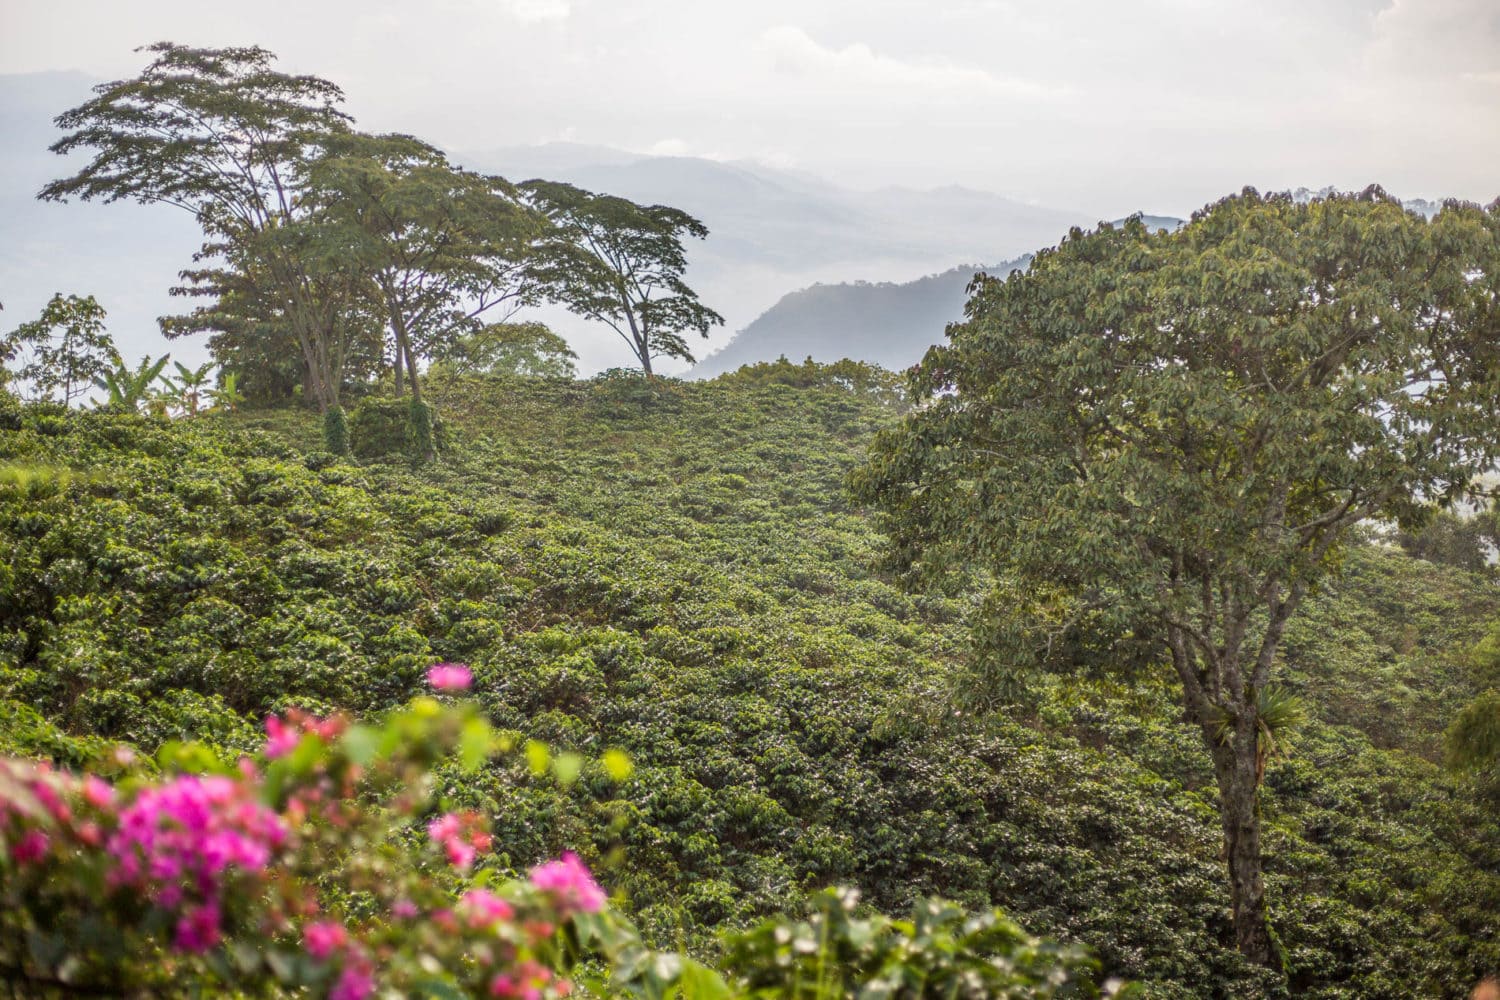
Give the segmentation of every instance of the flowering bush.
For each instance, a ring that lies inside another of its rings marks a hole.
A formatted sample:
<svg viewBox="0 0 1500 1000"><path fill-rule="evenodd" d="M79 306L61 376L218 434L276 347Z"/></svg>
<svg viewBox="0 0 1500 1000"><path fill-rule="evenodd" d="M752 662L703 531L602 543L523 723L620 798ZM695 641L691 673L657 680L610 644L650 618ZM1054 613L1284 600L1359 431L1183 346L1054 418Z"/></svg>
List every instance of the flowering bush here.
<svg viewBox="0 0 1500 1000"><path fill-rule="evenodd" d="M724 975L681 955L648 950L578 856L568 851L509 881L475 862L493 846L487 822L479 813L444 811L433 792L435 768L452 756L468 770L516 748L466 704L421 697L372 727L293 711L266 719L267 741L258 755L229 763L199 745L169 745L162 755L163 773L119 750L83 777L42 762L0 759L0 977L31 995L78 992L115 995L283 994L358 1000L376 995L546 999L572 994L715 1000L731 996L858 997L980 996L1002 984L1008 996L1091 995L1089 960L1079 951L1043 947L997 915L963 922L963 912L935 902L917 925L853 920L851 896L825 896L811 924L777 919L730 942ZM576 775L580 760L529 743L524 749L533 770L551 767L560 779ZM469 685L467 668L442 663L427 675L434 689L456 693ZM618 780L629 773L628 761L607 754L601 769Z"/></svg>
<svg viewBox="0 0 1500 1000"><path fill-rule="evenodd" d="M421 697L374 728L292 712L266 720L267 743L257 758L226 764L201 747L173 747L165 757L179 772L155 776L128 755L115 756L99 773L80 776L40 763L0 759L0 976L38 993L53 989L161 993L203 982L246 991L304 988L337 1000L358 1000L378 992L542 999L570 994L570 972L586 957L634 970L616 982L621 990L658 994L691 968L699 982L724 988L716 975L673 955L668 963L651 962L630 925L607 908L605 893L579 858L571 853L535 868L524 878L496 883L492 869L464 878L492 842L485 820L475 813L433 812L432 769L455 752L470 769L512 746L465 705L446 707ZM449 664L434 668L428 680L440 690L466 687L467 669Z"/></svg>

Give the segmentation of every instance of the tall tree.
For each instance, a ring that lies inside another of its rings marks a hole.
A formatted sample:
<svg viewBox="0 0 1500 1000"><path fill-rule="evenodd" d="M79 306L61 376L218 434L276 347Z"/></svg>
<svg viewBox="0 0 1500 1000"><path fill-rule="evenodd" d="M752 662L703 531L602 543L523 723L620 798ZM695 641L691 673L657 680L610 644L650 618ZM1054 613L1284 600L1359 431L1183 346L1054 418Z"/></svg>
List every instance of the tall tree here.
<svg viewBox="0 0 1500 1000"><path fill-rule="evenodd" d="M709 232L703 224L683 211L664 206L642 206L622 198L592 193L564 183L533 180L520 185L529 199L555 226L540 242L530 269L542 295L582 316L605 323L629 345L646 375L653 373L653 359L663 357L694 361L683 334L695 331L706 339L711 326L724 323L721 315L703 305L682 278L687 265L683 241L685 237L705 238Z"/></svg>
<svg viewBox="0 0 1500 1000"><path fill-rule="evenodd" d="M275 396L273 381L290 376L307 389L324 412L337 407L345 378L373 376L380 366L381 322L378 289L360 256L359 238L340 222L307 213L271 229L210 243L195 256L201 265L181 272L184 284L171 293L206 300L188 313L162 318L163 331L170 337L208 332L216 360L249 374L247 386L260 395ZM294 291L290 292L284 278L294 273ZM298 330L313 331L309 336L298 336Z"/></svg>
<svg viewBox="0 0 1500 1000"><path fill-rule="evenodd" d="M1138 221L1071 236L1007 280L977 278L964 320L913 372L921 404L900 426L879 436L871 462L853 477L856 494L882 508L894 540L894 562L916 576L977 567L992 574L1016 666L1035 662L1093 628L1107 641L1142 643L1177 679L1186 715L1201 735L1217 781L1237 947L1252 960L1271 965L1257 800L1269 735L1285 704L1274 689L1281 636L1309 590L1333 571L1355 525L1369 517L1416 523L1432 505L1469 495L1500 449L1500 209L1450 204L1430 223L1375 189L1307 204L1248 191L1209 207L1177 233L1151 233Z"/></svg>
<svg viewBox="0 0 1500 1000"><path fill-rule="evenodd" d="M17 365L13 375L38 399L51 400L55 394L59 402L67 406L93 389L95 379L109 370L116 355L112 340L104 328L105 310L93 297L55 294L49 301L38 319L21 325L0 340L0 361L12 361Z"/></svg>
<svg viewBox="0 0 1500 1000"><path fill-rule="evenodd" d="M350 134L340 138L309 169L309 199L325 223L343 225L353 248L371 276L393 342L397 393L401 395L403 368L415 399L421 400L418 360L465 334L479 330L483 318L498 308L520 306L527 291L525 268L530 247L545 222L517 198L515 190L505 179L457 169L440 151L410 136Z"/></svg>
<svg viewBox="0 0 1500 1000"><path fill-rule="evenodd" d="M336 85L316 77L283 73L274 69L274 55L259 47L207 49L162 42L144 48L154 59L136 78L99 85L93 99L57 117L56 124L69 133L51 147L56 154L90 150L94 157L74 175L48 184L38 196L45 200L125 200L173 205L192 213L207 234L206 257L221 259L231 250L240 258L229 266L254 271L256 281L301 350L309 373L310 389L322 408L338 405L342 350L329 343L318 279L308 274L298 240L277 238L300 215L306 163L333 137L346 131L349 118L336 107L344 97ZM188 272L188 289L194 288L194 272Z"/></svg>

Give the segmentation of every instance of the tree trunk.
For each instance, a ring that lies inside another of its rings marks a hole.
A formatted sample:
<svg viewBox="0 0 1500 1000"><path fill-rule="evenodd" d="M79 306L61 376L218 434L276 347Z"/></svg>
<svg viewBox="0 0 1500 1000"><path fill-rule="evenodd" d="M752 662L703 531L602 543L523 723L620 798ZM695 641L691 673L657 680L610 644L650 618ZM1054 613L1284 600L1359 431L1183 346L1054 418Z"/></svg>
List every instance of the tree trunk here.
<svg viewBox="0 0 1500 1000"><path fill-rule="evenodd" d="M418 403L422 402L417 365L414 353L411 347L409 337L404 337L406 348L406 366L413 398Z"/></svg>
<svg viewBox="0 0 1500 1000"><path fill-rule="evenodd" d="M395 394L398 399L404 394L403 375L403 368L404 350L400 335L397 333L395 338L394 357L393 361Z"/></svg>
<svg viewBox="0 0 1500 1000"><path fill-rule="evenodd" d="M1261 824L1257 800L1259 779L1257 771L1257 720L1252 709L1236 725L1232 743L1220 744L1209 734L1213 754L1220 797L1220 809L1224 840L1224 854L1230 878L1232 915L1237 948L1249 960L1263 966L1274 967L1273 954L1267 917L1260 838Z"/></svg>

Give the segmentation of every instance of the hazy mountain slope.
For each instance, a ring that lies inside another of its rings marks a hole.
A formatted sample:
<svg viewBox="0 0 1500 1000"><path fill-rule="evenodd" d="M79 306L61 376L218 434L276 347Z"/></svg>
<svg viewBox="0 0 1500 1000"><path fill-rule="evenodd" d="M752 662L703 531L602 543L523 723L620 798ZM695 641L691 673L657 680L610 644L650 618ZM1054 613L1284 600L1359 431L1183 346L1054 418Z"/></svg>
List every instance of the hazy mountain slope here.
<svg viewBox="0 0 1500 1000"><path fill-rule="evenodd" d="M689 281L706 302L725 316L725 326L708 341L695 340L692 345L700 357L718 348L793 289L843 281L903 282L952 267L955 261L1007 259L1056 243L1071 226L1093 224L1086 213L1030 205L989 193L952 186L924 192L898 188L856 192L807 175L748 162L728 162L682 157L648 157L582 145L551 144L464 153L457 157L468 167L493 171L515 179L545 176L644 202L671 204L699 217L711 230L707 242L691 247ZM554 313L545 317L574 339L590 336L588 329ZM587 342L581 346L586 369L590 361Z"/></svg>
<svg viewBox="0 0 1500 1000"><path fill-rule="evenodd" d="M751 363L771 361L783 355L796 362L810 356L824 363L847 357L898 370L918 362L930 345L941 340L947 324L961 318L969 281L979 269L1001 276L1028 263L1029 253L991 269L963 265L905 283L859 281L850 283L820 284L786 295L717 352L703 359L690 373L696 377L712 377ZM1171 216L1141 215L1142 221L1150 228L1176 229L1184 221ZM973 193L947 189L930 193L960 205Z"/></svg>
<svg viewBox="0 0 1500 1000"><path fill-rule="evenodd" d="M848 357L899 370L918 362L929 345L941 340L947 324L962 317L966 287L979 268L962 266L906 283L849 283L816 285L787 295L747 327L722 350L704 359L690 373L696 377L712 377L751 363L773 360L782 355L796 362L810 356L821 363ZM988 270L1000 275L1024 265L1024 259Z"/></svg>

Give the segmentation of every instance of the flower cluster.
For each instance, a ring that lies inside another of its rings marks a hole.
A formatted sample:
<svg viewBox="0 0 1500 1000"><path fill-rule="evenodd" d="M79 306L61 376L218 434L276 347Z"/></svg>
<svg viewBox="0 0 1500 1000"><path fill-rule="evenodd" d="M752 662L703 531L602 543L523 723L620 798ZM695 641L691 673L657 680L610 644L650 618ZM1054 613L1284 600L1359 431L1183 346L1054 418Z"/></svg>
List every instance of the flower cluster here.
<svg viewBox="0 0 1500 1000"><path fill-rule="evenodd" d="M453 888L454 870L467 871L493 843L487 820L477 812L441 812L426 825L430 841L453 867L436 873L421 854L396 851L413 817L430 808L430 771L484 724L470 706L440 707L431 699L417 699L408 710L390 714L379 729L293 711L267 720L263 758L208 762L205 774L144 775L122 760L109 773L125 773L118 783L0 757L0 881L17 907L0 913L0 932L39 927L62 945L55 963L30 969L41 983L122 983L121 956L141 955L138 986L151 993L163 947L174 951L174 975L207 987L232 968L235 984L259 991L351 1000L423 990L439 980L463 996L547 1000L570 994L569 970L584 957L577 947L641 950L635 930L604 910L606 895L573 853L534 867L523 881ZM440 665L433 686L453 688L459 664ZM582 940L568 925L585 914L596 915ZM375 906L348 913L340 905L356 894Z"/></svg>
<svg viewBox="0 0 1500 1000"><path fill-rule="evenodd" d="M604 907L607 898L582 861L573 852L564 852L560 858L538 866L530 872L530 881L535 887L552 897L555 904L562 913L597 913Z"/></svg>
<svg viewBox="0 0 1500 1000"><path fill-rule="evenodd" d="M436 690L466 690L471 686L473 677L470 669L467 665L458 663L439 663L429 668L426 675L427 682Z"/></svg>
<svg viewBox="0 0 1500 1000"><path fill-rule="evenodd" d="M221 895L229 868L248 875L261 875L289 835L280 817L257 800L253 785L221 776L181 775L158 787L146 787L118 815L118 827L108 840L107 849L117 863L110 876L111 883L145 889L157 904L171 911L188 902L177 922L175 944L182 951L202 952L220 941Z"/></svg>
<svg viewBox="0 0 1500 1000"><path fill-rule="evenodd" d="M264 752L266 759L275 759L285 756L297 747L305 735L310 734L324 744L331 743L347 728L347 720L340 716L334 716L326 719L317 717L298 709L290 709L283 718L271 714L265 721L265 729L268 737Z"/></svg>
<svg viewBox="0 0 1500 1000"><path fill-rule="evenodd" d="M448 813L430 822L426 830L433 842L443 848L450 863L459 870L466 871L471 867L478 853L489 850L492 840L482 816L473 812Z"/></svg>

